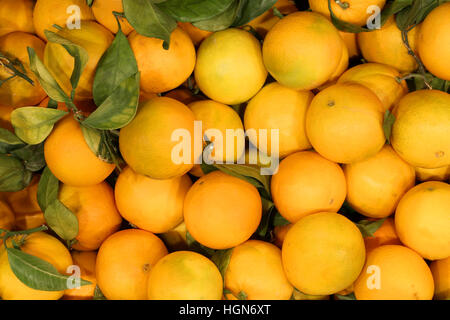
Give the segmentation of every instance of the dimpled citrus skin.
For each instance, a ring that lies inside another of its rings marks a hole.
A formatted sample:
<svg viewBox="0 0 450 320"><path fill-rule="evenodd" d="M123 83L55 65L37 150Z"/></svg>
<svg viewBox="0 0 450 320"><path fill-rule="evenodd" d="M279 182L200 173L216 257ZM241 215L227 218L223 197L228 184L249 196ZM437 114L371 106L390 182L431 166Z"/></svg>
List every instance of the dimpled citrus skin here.
<svg viewBox="0 0 450 320"><path fill-rule="evenodd" d="M244 242L255 232L260 222L262 213L262 206L261 199L257 190L254 186L245 181L218 171L214 171L204 176L197 180L188 192L185 199L184 206L184 219L188 230L192 237L200 243L210 248L217 249L224 249L231 248Z"/></svg>
<svg viewBox="0 0 450 320"><path fill-rule="evenodd" d="M191 154L184 163L177 164L175 159L172 158L172 154L175 147L181 143L181 140L172 141L172 136L176 130L181 130L190 136L185 138L191 141L191 146L193 146L194 133L194 124L195 118L193 112L185 105L173 99L165 97L158 97L140 104L138 111L135 117L128 125L121 129L119 139L119 145L121 153L128 165L136 172L154 179L168 179L183 175L189 171L193 165L193 150L185 150Z"/></svg>
<svg viewBox="0 0 450 320"><path fill-rule="evenodd" d="M333 294L347 288L356 280L362 269L365 259L365 250L363 238L360 231L355 224L342 215L335 213L322 212L310 215L301 219L291 227L287 234L282 247L282 259L285 272L290 283L303 293L311 295L326 295Z"/></svg>
<svg viewBox="0 0 450 320"><path fill-rule="evenodd" d="M33 0L2 0L0 8L0 37L6 34L11 32L20 31L30 33L34 33L33 18L33 10L34 4Z"/></svg>
<svg viewBox="0 0 450 320"><path fill-rule="evenodd" d="M272 178L271 187L271 192L275 205L282 216L293 223L310 214L323 211L337 211L342 205L346 196L346 183L344 174L339 165L324 158L315 152L307 151L292 154L287 157L280 163L278 171ZM298 201L300 196L303 201Z"/></svg>
<svg viewBox="0 0 450 320"><path fill-rule="evenodd" d="M92 12L96 20L101 24L110 30L111 32L116 33L118 32L118 24L113 12L124 12L122 0L97 0L93 2L92 8ZM134 30L133 28L125 18L119 17L120 24L122 32L127 35Z"/></svg>
<svg viewBox="0 0 450 320"><path fill-rule="evenodd" d="M307 136L315 150L324 157L334 162L343 163L351 163L363 160L377 153L385 143L385 138L383 130L383 107L380 101L374 93L362 85L351 83L333 85L325 89L315 96L307 112L306 123Z"/></svg>
<svg viewBox="0 0 450 320"><path fill-rule="evenodd" d="M450 62L448 58L450 55L450 3L443 3L432 11L426 18L422 24L419 34L418 45L418 51L421 59L427 69L436 76L445 80L450 80Z"/></svg>
<svg viewBox="0 0 450 320"><path fill-rule="evenodd" d="M354 292L357 300L431 300L433 296L434 287L432 274L426 262L414 251L406 247L399 245L385 245L374 249L367 254L367 259L364 267L359 277L355 283ZM374 288L368 284L376 285L379 282L379 289Z"/></svg>
<svg viewBox="0 0 450 320"><path fill-rule="evenodd" d="M427 260L435 260L447 258L450 254L450 185L444 182L434 181L429 181L418 185L407 192L398 205L395 215L395 224L398 235L403 244L414 250Z"/></svg>
<svg viewBox="0 0 450 320"><path fill-rule="evenodd" d="M341 60L341 56L345 45L338 31L333 24L320 14L311 12L295 12L287 16L281 20L270 30L265 39L263 46L263 57L265 66L271 75L282 85L295 89L309 90L317 88L328 81L336 70Z"/></svg>
<svg viewBox="0 0 450 320"><path fill-rule="evenodd" d="M52 132L46 140L44 146L44 154L47 165L50 170L59 180L65 184L73 186L88 186L98 184L107 178L115 168L114 164L107 163L96 156L89 147L85 140L79 123L70 114L56 124Z"/></svg>
<svg viewBox="0 0 450 320"><path fill-rule="evenodd" d="M250 142L261 150L264 154L271 154L272 136L272 130L278 130L279 136L279 156L284 157L294 152L309 149L311 145L306 135L305 123L306 111L314 95L309 91L299 91L288 88L275 82L265 86L249 103L246 108L244 118L244 122L246 130L256 130L256 135L249 135ZM261 129L266 130L267 140L267 144L258 145Z"/></svg>
<svg viewBox="0 0 450 320"><path fill-rule="evenodd" d="M228 105L232 105L242 103L252 98L263 86L267 76L267 72L262 61L261 46L257 39L250 33L244 30L233 28L226 30L215 32L203 41L198 50L197 61L195 68L195 79L197 84L202 92L211 99Z"/></svg>
<svg viewBox="0 0 450 320"><path fill-rule="evenodd" d="M395 151L406 161L413 166L425 168L429 169L442 167L450 165L450 94L436 90L420 90L408 94L400 100L399 104L394 108L393 113L396 119L392 129L391 143Z"/></svg>
<svg viewBox="0 0 450 320"><path fill-rule="evenodd" d="M128 36L129 43L134 53L141 75L140 80L141 90L150 93L162 93L176 88L189 78L194 69L196 61L196 55L195 48L188 34L178 26L171 34L170 39L170 45L168 50L163 49L163 40L155 38L146 37L134 31Z"/></svg>
<svg viewBox="0 0 450 320"><path fill-rule="evenodd" d="M442 300L448 300L450 297L450 257L440 260L433 261L430 265L430 268L433 275L435 286L435 299Z"/></svg>
<svg viewBox="0 0 450 320"><path fill-rule="evenodd" d="M348 188L347 201L356 211L368 217L377 218L384 218L392 214L401 198L415 183L415 169L399 157L391 147L386 145L379 153L365 160L345 165L344 168Z"/></svg>

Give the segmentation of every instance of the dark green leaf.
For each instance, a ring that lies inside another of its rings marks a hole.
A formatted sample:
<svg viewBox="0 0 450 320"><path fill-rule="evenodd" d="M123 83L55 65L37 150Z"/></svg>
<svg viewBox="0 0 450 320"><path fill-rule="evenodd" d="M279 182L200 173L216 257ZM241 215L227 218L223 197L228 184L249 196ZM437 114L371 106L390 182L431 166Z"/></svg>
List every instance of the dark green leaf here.
<svg viewBox="0 0 450 320"><path fill-rule="evenodd" d="M53 174L47 166L43 171L39 181L37 192L37 200L42 212L45 212L47 208L52 202L58 198L59 185L59 181Z"/></svg>
<svg viewBox="0 0 450 320"><path fill-rule="evenodd" d="M331 1L334 1L332 0L328 0L328 6L330 13L332 23L334 24L336 28L342 31L352 33L369 32L373 30L367 28L358 26L353 24L339 19L334 13L331 7Z"/></svg>
<svg viewBox="0 0 450 320"><path fill-rule="evenodd" d="M260 237L266 237L271 222L275 211L276 211L274 204L272 201L263 197L261 198L263 207L262 218L260 224L256 232Z"/></svg>
<svg viewBox="0 0 450 320"><path fill-rule="evenodd" d="M78 220L75 214L66 207L62 202L55 198L47 207L44 213L45 220L50 228L64 240L72 240L77 236L78 232Z"/></svg>
<svg viewBox="0 0 450 320"><path fill-rule="evenodd" d="M185 22L194 22L211 19L227 10L235 0L167 0L156 5L157 7L178 21Z"/></svg>
<svg viewBox="0 0 450 320"><path fill-rule="evenodd" d="M389 144L390 142L390 140L392 132L392 128L394 124L396 119L394 115L388 110L387 109L384 115L383 128L386 139Z"/></svg>
<svg viewBox="0 0 450 320"><path fill-rule="evenodd" d="M30 171L26 170L22 162L18 159L16 157L0 154L0 192L12 192L19 191L25 188L30 182L32 175Z"/></svg>
<svg viewBox="0 0 450 320"><path fill-rule="evenodd" d="M381 14L381 25L385 25L383 24L392 16L398 13L404 9L410 6L413 2L413 0L395 0L395 1L387 3Z"/></svg>
<svg viewBox="0 0 450 320"><path fill-rule="evenodd" d="M210 165L203 162L200 165L201 169L204 174L207 174L214 171L218 170L214 165Z"/></svg>
<svg viewBox="0 0 450 320"><path fill-rule="evenodd" d="M13 150L21 148L26 144L18 138L15 134L6 129L2 128L0 128L0 154L7 154Z"/></svg>
<svg viewBox="0 0 450 320"><path fill-rule="evenodd" d="M290 224L290 222L283 217L278 211L276 211L274 216L274 220L273 222L274 226L284 226Z"/></svg>
<svg viewBox="0 0 450 320"><path fill-rule="evenodd" d="M189 232L190 231L186 231L186 242L189 248L189 250L199 253L206 256L210 258L215 254L216 250L207 247L201 244L195 240Z"/></svg>
<svg viewBox="0 0 450 320"><path fill-rule="evenodd" d="M210 19L194 22L193 25L200 29L209 31L213 32L222 30L226 29L232 25L236 17L237 10L239 6L240 1L234 1L230 7L222 13Z"/></svg>
<svg viewBox="0 0 450 320"><path fill-rule="evenodd" d="M32 172L36 172L40 170L45 167L44 146L44 142L36 145L27 145L19 149L14 150L10 153L18 158L22 160L26 169Z"/></svg>
<svg viewBox="0 0 450 320"><path fill-rule="evenodd" d="M0 80L0 86L5 82L10 80L17 76L22 78L28 82L32 85L34 85L34 83L28 76L24 67L23 66L22 62L18 59L12 59L9 57L0 53L0 57L1 61L3 67L10 70L8 71L13 72L11 76L5 79Z"/></svg>
<svg viewBox="0 0 450 320"><path fill-rule="evenodd" d="M240 291L236 296L237 299L242 300L247 300L248 296L244 291Z"/></svg>
<svg viewBox="0 0 450 320"><path fill-rule="evenodd" d="M100 130L92 128L87 126L82 123L81 126L82 132L86 142L94 154L101 159L108 162L112 162L111 156L107 150L105 142L102 137L102 133Z"/></svg>
<svg viewBox="0 0 450 320"><path fill-rule="evenodd" d="M247 24L255 18L261 15L272 7L278 0L264 0L256 1L248 0L244 0L240 2L239 9L237 10L236 17L232 25L235 26L241 26Z"/></svg>
<svg viewBox="0 0 450 320"><path fill-rule="evenodd" d="M356 300L355 294L353 293L348 294L350 295L341 295L335 294L336 297L340 300Z"/></svg>
<svg viewBox="0 0 450 320"><path fill-rule="evenodd" d="M396 19L397 25L400 30L404 30L409 29L416 25L420 24L433 9L437 7L442 3L449 1L429 0L414 0L411 6L404 9L397 15Z"/></svg>
<svg viewBox="0 0 450 320"><path fill-rule="evenodd" d="M217 250L213 255L211 259L216 265L218 268L222 276L223 280L225 279L225 274L229 265L232 254L233 248L232 249L222 250Z"/></svg>
<svg viewBox="0 0 450 320"><path fill-rule="evenodd" d="M375 221L363 220L362 220L355 224L357 225L357 226L360 230L364 238L365 237L373 237L375 232L379 229L386 219L386 218L382 219L379 219Z"/></svg>
<svg viewBox="0 0 450 320"><path fill-rule="evenodd" d="M98 284L95 288L93 298L93 300L107 300L107 299L102 292L98 286Z"/></svg>
<svg viewBox="0 0 450 320"><path fill-rule="evenodd" d="M90 7L91 7L94 1L95 0L86 0L87 5Z"/></svg>

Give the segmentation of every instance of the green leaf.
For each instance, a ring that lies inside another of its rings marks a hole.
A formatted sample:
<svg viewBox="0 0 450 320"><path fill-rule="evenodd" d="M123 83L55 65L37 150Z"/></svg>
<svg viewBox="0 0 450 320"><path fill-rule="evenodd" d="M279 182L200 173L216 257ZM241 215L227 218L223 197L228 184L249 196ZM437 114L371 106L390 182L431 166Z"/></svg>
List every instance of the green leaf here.
<svg viewBox="0 0 450 320"><path fill-rule="evenodd" d="M392 132L392 128L396 120L395 116L388 110L387 109L384 115L383 128L387 143L390 143L390 140Z"/></svg>
<svg viewBox="0 0 450 320"><path fill-rule="evenodd" d="M33 48L28 47L28 51L30 63L30 67L33 72L36 76L39 82L43 89L51 99L60 102L70 102L70 98L59 85L45 66L36 54Z"/></svg>
<svg viewBox="0 0 450 320"><path fill-rule="evenodd" d="M235 0L167 0L156 5L157 7L178 21L185 22L194 22L211 19L227 10Z"/></svg>
<svg viewBox="0 0 450 320"><path fill-rule="evenodd" d="M45 212L48 206L54 201L58 199L59 183L58 179L55 177L48 167L45 167L41 176L38 184L37 195L37 200L42 212Z"/></svg>
<svg viewBox="0 0 450 320"><path fill-rule="evenodd" d="M13 150L21 148L21 147L25 146L25 143L18 138L15 134L6 129L2 128L0 128L0 154L7 154Z"/></svg>
<svg viewBox="0 0 450 320"><path fill-rule="evenodd" d="M273 222L274 226L284 226L290 224L290 221L289 221L282 216L278 211L276 211Z"/></svg>
<svg viewBox="0 0 450 320"><path fill-rule="evenodd" d="M240 1L239 8L237 11L236 17L232 25L235 26L242 26L253 20L255 18L261 15L268 10L273 7L277 0L264 0L256 1L248 0Z"/></svg>
<svg viewBox="0 0 450 320"><path fill-rule="evenodd" d="M273 202L263 197L261 199L263 208L262 217L261 221L256 232L260 237L266 237L271 221L272 223L272 218L276 210Z"/></svg>
<svg viewBox="0 0 450 320"><path fill-rule="evenodd" d="M5 79L0 80L0 88L3 83L4 83L12 79L17 76L20 77L28 82L32 85L34 85L34 83L28 76L24 67L23 66L22 62L18 59L12 59L4 54L0 53L0 59L2 59L1 63L3 67L9 69L12 73L13 75Z"/></svg>
<svg viewBox="0 0 450 320"><path fill-rule="evenodd" d="M89 59L88 53L84 48L78 45L51 31L45 30L44 32L47 39L50 42L62 45L66 50L74 59L74 66L73 70L70 81L71 79L72 90L75 90L78 85L81 75Z"/></svg>
<svg viewBox="0 0 450 320"><path fill-rule="evenodd" d="M193 25L200 29L209 31L214 32L226 29L232 25L236 17L237 9L238 11L240 1L234 1L228 9L222 13L210 19L194 22Z"/></svg>
<svg viewBox="0 0 450 320"><path fill-rule="evenodd" d="M93 5L94 0L86 0L87 5L90 7Z"/></svg>
<svg viewBox="0 0 450 320"><path fill-rule="evenodd" d="M357 300L354 293L350 293L349 295L341 295L335 294L335 298L336 297L340 300Z"/></svg>
<svg viewBox="0 0 450 320"><path fill-rule="evenodd" d="M99 285L97 285L94 290L93 300L107 300L107 299L104 295L101 290L98 286Z"/></svg>
<svg viewBox="0 0 450 320"><path fill-rule="evenodd" d="M236 296L237 299L242 300L247 300L248 296L244 291L240 291Z"/></svg>
<svg viewBox="0 0 450 320"><path fill-rule="evenodd" d="M48 291L60 291L68 289L67 283L70 276L62 275L60 274L53 265L35 256L26 253L14 248L6 248L7 252L9 263L13 272L20 281L32 289ZM88 281L81 279L79 284L84 285L92 284Z"/></svg>
<svg viewBox="0 0 450 320"><path fill-rule="evenodd" d="M353 24L339 19L334 13L331 6L331 1L334 1L332 0L328 0L328 6L332 23L334 24L336 28L342 31L352 33L369 32L373 30L367 28L358 26Z"/></svg>
<svg viewBox="0 0 450 320"><path fill-rule="evenodd" d="M94 154L98 157L104 161L112 163L112 159L107 149L104 141L102 137L102 131L87 126L81 123L81 127L84 138L89 147Z"/></svg>
<svg viewBox="0 0 450 320"><path fill-rule="evenodd" d="M96 74L94 79L93 92L94 101L97 106L100 106L124 81L137 73L138 69L136 60L127 38L120 29L111 45L104 54L100 60L96 70Z"/></svg>
<svg viewBox="0 0 450 320"><path fill-rule="evenodd" d="M127 125L135 116L139 102L139 96L140 92L139 90L140 74L139 72L123 80L117 88L113 92L88 118L83 121L83 124L93 128L105 130L119 129Z"/></svg>
<svg viewBox="0 0 450 320"><path fill-rule="evenodd" d="M0 154L0 192L12 192L19 191L25 188L29 184L32 177L32 173L26 169L21 161L15 157L6 155Z"/></svg>
<svg viewBox="0 0 450 320"><path fill-rule="evenodd" d="M410 6L413 2L413 0L395 0L395 1L387 3L381 14L381 24L384 25L387 20L392 16L398 13L404 9Z"/></svg>
<svg viewBox="0 0 450 320"><path fill-rule="evenodd" d="M44 142L36 145L27 145L19 149L11 151L11 154L18 158L22 160L26 169L32 172L36 172L40 170L45 167L44 146Z"/></svg>
<svg viewBox="0 0 450 320"><path fill-rule="evenodd" d="M64 240L71 240L75 238L78 234L78 220L75 214L66 207L62 202L55 198L47 207L44 213L45 220L50 228Z"/></svg>
<svg viewBox="0 0 450 320"><path fill-rule="evenodd" d="M400 30L405 30L410 28L421 23L432 10L437 7L444 2L448 2L449 1L429 0L416 0L412 2L412 6L408 7L404 9L397 15L396 19L397 25Z"/></svg>
<svg viewBox="0 0 450 320"><path fill-rule="evenodd" d="M201 244L195 240L189 232L190 231L186 231L186 242L189 248L189 250L199 253L210 258L216 253L216 250L207 247Z"/></svg>
<svg viewBox="0 0 450 320"><path fill-rule="evenodd" d="M218 268L221 274L224 281L225 281L225 276L232 254L233 248L225 250L217 250L213 255L211 259L216 265Z"/></svg>
<svg viewBox="0 0 450 320"><path fill-rule="evenodd" d="M34 107L23 107L14 110L11 114L11 122L15 130L16 135L22 140L29 144L34 145L43 142L51 132L55 123L68 113L62 110Z"/></svg>
<svg viewBox="0 0 450 320"><path fill-rule="evenodd" d="M154 1L144 0L123 0L122 2L126 18L136 31L140 34L144 36L158 38L163 40L167 43L170 43L170 35L177 25L176 20L171 17L159 9L154 3Z"/></svg>
<svg viewBox="0 0 450 320"><path fill-rule="evenodd" d="M364 238L365 237L373 237L375 232L379 229L386 219L387 218L382 218L384 219L379 219L375 221L363 220L362 220L355 224L357 225L357 226L360 230Z"/></svg>
<svg viewBox="0 0 450 320"><path fill-rule="evenodd" d="M206 174L207 174L214 171L218 170L214 165L210 165L203 162L200 165L200 167L203 173Z"/></svg>

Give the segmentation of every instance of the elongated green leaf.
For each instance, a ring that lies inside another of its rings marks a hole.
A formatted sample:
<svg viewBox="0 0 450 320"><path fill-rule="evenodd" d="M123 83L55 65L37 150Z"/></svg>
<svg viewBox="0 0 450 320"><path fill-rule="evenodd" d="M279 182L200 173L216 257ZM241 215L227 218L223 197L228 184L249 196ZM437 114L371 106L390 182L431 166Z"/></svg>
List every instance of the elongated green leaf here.
<svg viewBox="0 0 450 320"><path fill-rule="evenodd" d="M261 15L272 7L278 0L264 0L256 1L248 0L240 1L240 5L236 15L236 17L232 25L235 26L241 26L246 24L251 21L255 18Z"/></svg>
<svg viewBox="0 0 450 320"><path fill-rule="evenodd" d="M392 132L392 128L396 120L395 116L388 110L387 110L384 115L383 128L386 139L387 142L390 143L390 140Z"/></svg>
<svg viewBox="0 0 450 320"><path fill-rule="evenodd" d="M87 126L82 123L81 126L82 132L86 142L94 154L101 159L108 162L112 163L112 159L106 147L106 145L102 137L102 133L100 130L92 128Z"/></svg>
<svg viewBox="0 0 450 320"><path fill-rule="evenodd" d="M30 67L33 72L36 76L40 84L49 97L54 100L60 102L69 102L70 100L68 96L56 81L42 62L36 54L33 48L28 47L28 51L30 63Z"/></svg>
<svg viewBox="0 0 450 320"><path fill-rule="evenodd" d="M11 122L15 130L16 135L22 140L31 145L38 144L45 140L52 130L55 123L68 113L62 110L33 107L22 107L14 110L11 114Z"/></svg>
<svg viewBox="0 0 450 320"><path fill-rule="evenodd" d="M234 0L167 0L156 5L157 7L178 21L185 22L195 22L210 19L226 11L232 4Z"/></svg>
<svg viewBox="0 0 450 320"><path fill-rule="evenodd" d="M234 1L232 5L225 11L219 15L214 17L210 19L194 22L193 25L200 29L214 32L226 29L232 25L236 17L237 10L239 6L239 1Z"/></svg>
<svg viewBox="0 0 450 320"><path fill-rule="evenodd" d="M397 25L400 30L404 30L408 29L413 26L420 24L432 10L441 4L442 2L438 0L414 0L411 6L406 8L399 13L396 18Z"/></svg>
<svg viewBox="0 0 450 320"><path fill-rule="evenodd" d="M25 188L29 183L32 177L31 171L26 170L21 160L17 159L16 157L0 154L0 192L13 192L21 190Z"/></svg>
<svg viewBox="0 0 450 320"><path fill-rule="evenodd" d="M7 252L9 263L13 272L20 281L29 287L33 289L47 291L60 291L68 289L67 283L68 283L69 276L63 275L60 274L53 265L35 256L26 253L14 248L8 248ZM91 282L81 279L80 280L80 285L89 285Z"/></svg>
<svg viewBox="0 0 450 320"><path fill-rule="evenodd" d="M138 71L137 63L132 50L126 37L121 30L119 30L112 44L104 54L98 64L94 80L93 91L94 101L98 107L127 79L136 74Z"/></svg>
<svg viewBox="0 0 450 320"><path fill-rule="evenodd" d="M45 212L48 206L54 201L58 198L59 185L59 181L53 174L48 167L45 167L39 181L37 192L37 200L42 212Z"/></svg>
<svg viewBox="0 0 450 320"><path fill-rule="evenodd" d="M82 47L70 41L51 31L45 30L44 32L46 37L49 42L56 43L62 45L66 50L74 59L74 66L73 71L71 77L71 81L72 89L75 90L78 85L81 75L89 59L87 51Z"/></svg>
<svg viewBox="0 0 450 320"><path fill-rule="evenodd" d="M413 1L414 0L395 0L395 1L387 3L381 14L381 24L384 25L384 24L390 17L408 7L412 5Z"/></svg>
<svg viewBox="0 0 450 320"><path fill-rule="evenodd" d="M276 210L274 217L274 218L273 222L274 226L284 226L290 224L290 222L286 219Z"/></svg>
<svg viewBox="0 0 450 320"><path fill-rule="evenodd" d="M170 42L170 35L177 25L176 20L162 11L155 5L153 1L145 0L123 0L122 2L126 18L138 33L145 36L158 38L163 40L169 44Z"/></svg>
<svg viewBox="0 0 450 320"><path fill-rule="evenodd" d="M40 143L36 145L27 145L19 149L11 151L11 154L18 158L22 160L26 169L32 172L36 172L40 170L45 167L44 147L44 143Z"/></svg>
<svg viewBox="0 0 450 320"><path fill-rule="evenodd" d="M0 154L6 154L13 150L18 149L25 146L25 143L18 138L15 134L6 129L2 128L0 128Z"/></svg>
<svg viewBox="0 0 450 320"><path fill-rule="evenodd" d="M362 220L355 224L357 225L357 226L360 230L364 238L365 237L373 237L375 232L379 229L386 219L386 218L382 219L379 219L375 221L363 220Z"/></svg>
<svg viewBox="0 0 450 320"><path fill-rule="evenodd" d="M225 276L228 266L229 265L233 250L233 248L225 250L217 250L213 255L211 259L216 265L218 268L222 276L223 280L225 280Z"/></svg>
<svg viewBox="0 0 450 320"><path fill-rule="evenodd" d="M50 228L64 240L72 240L77 236L78 232L78 220L75 214L68 209L62 202L55 198L47 207L44 213L45 220Z"/></svg>
<svg viewBox="0 0 450 320"><path fill-rule="evenodd" d="M266 237L268 231L274 214L276 210L273 202L263 197L261 197L262 203L262 216L261 221L256 232L260 237Z"/></svg>

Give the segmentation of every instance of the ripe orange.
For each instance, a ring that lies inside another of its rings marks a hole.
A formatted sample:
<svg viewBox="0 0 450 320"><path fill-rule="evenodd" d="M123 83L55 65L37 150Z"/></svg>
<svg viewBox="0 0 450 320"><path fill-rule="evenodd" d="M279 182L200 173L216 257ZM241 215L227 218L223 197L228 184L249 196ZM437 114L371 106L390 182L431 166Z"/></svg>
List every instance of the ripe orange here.
<svg viewBox="0 0 450 320"><path fill-rule="evenodd" d="M0 200L0 229L13 230L15 223L15 218L14 214L11 209L5 201Z"/></svg>
<svg viewBox="0 0 450 320"><path fill-rule="evenodd" d="M265 37L268 31L281 19L273 14L273 9L269 9L269 10L254 19L247 24L252 27L261 37ZM298 11L294 1L290 0L278 0L273 7L278 9L283 15L287 15L294 12Z"/></svg>
<svg viewBox="0 0 450 320"><path fill-rule="evenodd" d="M260 195L255 187L249 183L245 181L218 171L214 171L204 176L197 180L188 192L185 199L184 206L184 217L187 229L194 239L205 246L215 249L225 249L234 247L246 241L256 230L260 222L262 213L262 207Z"/></svg>
<svg viewBox="0 0 450 320"><path fill-rule="evenodd" d="M96 20L101 24L107 28L113 33L118 33L118 23L112 11L119 12L124 12L123 6L121 0L95 0L92 6L92 12ZM134 30L133 28L125 18L119 17L122 32L127 35Z"/></svg>
<svg viewBox="0 0 450 320"><path fill-rule="evenodd" d="M57 34L82 47L88 52L89 59L81 75L76 91L75 100L91 100L93 96L92 90L96 69L99 61L112 42L114 38L111 32L101 25L93 21L81 21L80 29L71 29L65 28L57 32ZM45 48L44 59L44 63L63 90L69 95L72 89L70 80L74 65L74 58L68 53L64 47L59 44L48 42Z"/></svg>
<svg viewBox="0 0 450 320"><path fill-rule="evenodd" d="M55 125L54 129L45 142L44 149L45 158L47 165L53 174L61 181L65 184L73 186L88 186L95 185L103 181L111 174L115 167L114 165L106 162L97 157L88 146L85 140L79 123L69 114Z"/></svg>
<svg viewBox="0 0 450 320"><path fill-rule="evenodd" d="M333 24L320 14L309 12L295 12L287 16L281 20L270 30L265 39L263 46L263 57L265 66L269 72L280 84L294 89L309 90L317 88L327 82L336 70L340 63L343 50L344 43L338 31Z"/></svg>
<svg viewBox="0 0 450 320"><path fill-rule="evenodd" d="M8 33L19 31L30 33L34 33L33 18L33 12L34 2L31 0L3 0L0 9L0 37Z"/></svg>
<svg viewBox="0 0 450 320"><path fill-rule="evenodd" d="M306 123L306 130L309 140L316 151L329 160L340 163L351 163L363 160L378 153L386 142L383 130L383 107L380 101L372 91L361 85L352 83L334 85L325 89L315 96L307 112Z"/></svg>
<svg viewBox="0 0 450 320"><path fill-rule="evenodd" d="M336 211L340 209L346 197L346 185L344 173L338 164L334 163L311 151L305 151L292 154L286 158L280 163L278 172L272 177L271 188L272 197L276 207L283 217L293 223L298 221L305 216L313 213L327 211Z"/></svg>
<svg viewBox="0 0 450 320"><path fill-rule="evenodd" d="M12 132L14 132L14 129L11 123L11 114L14 110L14 107L10 106L9 107L1 106L0 107L0 128L3 128L8 130Z"/></svg>
<svg viewBox="0 0 450 320"><path fill-rule="evenodd" d="M214 263L205 257L197 253L189 251L177 251L162 258L150 271L148 282L148 299L153 300L221 300L223 289L223 280L221 275Z"/></svg>
<svg viewBox="0 0 450 320"><path fill-rule="evenodd" d="M45 45L44 42L35 36L24 32L13 32L0 37L0 52L7 57L7 61L2 60L0 64L0 80L5 80L9 78L13 75L12 71L3 65L3 63L11 62L13 63L21 63L27 76L33 81L33 85L21 77L17 76L3 83L0 87L0 108L9 107L15 108L35 105L45 98L46 94L40 85L36 77L29 67L29 60L27 46L34 49L38 57L42 59ZM15 65L15 68L23 71L19 65Z"/></svg>
<svg viewBox="0 0 450 320"><path fill-rule="evenodd" d="M299 91L285 87L275 82L264 87L248 104L245 111L244 120L245 127L251 143L264 153L272 155L272 130L278 130L279 136L279 143L278 145L279 157L282 158L294 152L305 150L312 147L306 135L305 123L306 121L306 112L314 96L310 91ZM261 141L261 135L267 136L267 143Z"/></svg>
<svg viewBox="0 0 450 320"><path fill-rule="evenodd" d="M45 291L33 289L27 286L18 279L13 272L9 264L7 253L3 245L0 247L0 297L4 300L59 300L63 295L65 291ZM20 248L23 252L37 257L46 261L54 266L60 274L66 274L67 268L73 264L71 256L66 247L57 239L43 232L39 232L26 236L24 244ZM8 241L8 247L12 247L10 238ZM19 236L15 240L19 240Z"/></svg>
<svg viewBox="0 0 450 320"><path fill-rule="evenodd" d="M431 300L434 292L433 278L430 270L426 263L417 253L410 249L399 245L385 245L374 249L368 253L365 265L357 281L355 282L354 291L357 300Z"/></svg>
<svg viewBox="0 0 450 320"><path fill-rule="evenodd" d="M427 69L436 76L442 79L450 81L450 62L448 58L450 55L450 19L448 18L450 15L450 3L442 3L441 5L430 12L422 24L417 42L418 50L421 59Z"/></svg>
<svg viewBox="0 0 450 320"><path fill-rule="evenodd" d="M204 39L206 39L210 34L211 36L212 32L205 30L200 29L188 22L178 22L178 26L182 29L188 34L192 41L195 46L198 47Z"/></svg>
<svg viewBox="0 0 450 320"><path fill-rule="evenodd" d="M417 180L422 182L429 181L450 181L450 166L445 166L443 167L431 169L427 169L418 167L415 167L416 174Z"/></svg>
<svg viewBox="0 0 450 320"><path fill-rule="evenodd" d="M357 35L358 34L340 31L339 32L342 38L343 39L348 51L349 58L353 58L354 57L359 56L360 51L357 43Z"/></svg>
<svg viewBox="0 0 450 320"><path fill-rule="evenodd" d="M289 281L300 291L309 295L326 295L333 294L347 288L356 280L362 269L365 259L365 250L363 238L355 224L342 215L335 213L320 212L304 217L294 224L287 234L282 247L282 258L285 272Z"/></svg>
<svg viewBox="0 0 450 320"><path fill-rule="evenodd" d="M368 217L377 218L385 218L393 213L403 195L415 185L415 173L414 168L401 159L390 146L385 145L379 153L365 160L350 164L344 165L344 171L346 178L348 190L347 199L348 203L358 212Z"/></svg>
<svg viewBox="0 0 450 320"><path fill-rule="evenodd" d="M163 40L155 38L146 37L139 34L135 31L130 34L128 38L137 61L138 67L141 73L141 90L151 93L160 93L168 91L178 87L190 76L194 69L196 61L196 54L194 46L188 34L179 27L172 32L170 40L170 46L168 50L163 49Z"/></svg>
<svg viewBox="0 0 450 320"><path fill-rule="evenodd" d="M95 251L88 251L82 252L76 251L72 251L71 255L73 260L73 265L80 267L80 277L85 280L89 281L93 284L82 286L79 288L65 290L63 298L65 300L89 300L93 298L96 285L95 271L95 267L97 254Z"/></svg>
<svg viewBox="0 0 450 320"><path fill-rule="evenodd" d="M241 292L245 293L248 300L289 300L293 292L293 287L288 281L284 272L281 257L281 250L274 245L269 243L257 240L250 240L232 249L231 257L224 276L225 289L230 290L231 294L226 294L226 299L232 299Z"/></svg>
<svg viewBox="0 0 450 320"><path fill-rule="evenodd" d="M181 176L188 172L193 166L193 153L194 125L195 118L193 112L185 105L173 99L165 97L159 97L147 101L140 105L136 116L131 122L120 131L119 144L121 153L128 165L137 173L148 176L154 179L168 179ZM191 150L178 150L179 146L184 146L183 142L190 143ZM181 139L176 133L180 133ZM189 152L186 155L183 151Z"/></svg>
<svg viewBox="0 0 450 320"><path fill-rule="evenodd" d="M429 260L437 260L447 258L450 254L450 222L450 185L443 182L428 181L418 185L407 192L403 197L398 205L395 216L395 224L398 235L403 244L418 252L421 256Z"/></svg>
<svg viewBox="0 0 450 320"><path fill-rule="evenodd" d="M211 99L224 104L231 105L242 103L247 101L253 97L263 86L267 76L267 72L262 61L261 46L257 39L249 32L241 29L232 28L217 32L215 32L203 41L198 50L197 63L195 67L195 79L198 86L203 93Z"/></svg>
<svg viewBox="0 0 450 320"><path fill-rule="evenodd" d="M174 228L183 221L183 204L185 196L192 184L190 178L186 175L166 180L157 180L135 173L129 166L121 172L115 186L115 197L118 209L121 215L128 221L137 227L155 233L164 233Z"/></svg>
<svg viewBox="0 0 450 320"><path fill-rule="evenodd" d="M79 227L79 231L76 238L77 242L73 246L76 250L85 251L89 251L98 249L104 240L119 229L122 219L115 205L113 190L105 181L96 185L81 187L75 187L63 184L59 192L59 198L63 204L73 212L77 216Z"/></svg>
<svg viewBox="0 0 450 320"><path fill-rule="evenodd" d="M287 233L293 225L294 224L287 224L283 226L276 226L274 229L274 244L281 249Z"/></svg>
<svg viewBox="0 0 450 320"><path fill-rule="evenodd" d="M364 238L367 253L377 247L384 245L401 245L401 243L396 232L394 218L388 217L378 229L373 233L373 237L368 237Z"/></svg>
<svg viewBox="0 0 450 320"><path fill-rule="evenodd" d="M194 95L191 90L182 87L182 88L175 89L170 91L163 96L174 99L178 101L187 105L193 102L200 100L202 100L202 98L203 97Z"/></svg>
<svg viewBox="0 0 450 320"><path fill-rule="evenodd" d="M98 252L96 263L96 277L98 286L107 299L112 300L147 300L148 296L147 291L149 274L157 262L168 253L166 248L163 243L158 237L151 233L143 230L133 229L130 229L117 232L104 241Z"/></svg>
<svg viewBox="0 0 450 320"><path fill-rule="evenodd" d="M435 287L435 291L434 298L440 300L448 300L450 297L450 257L440 260L433 261L430 265L430 267L434 280Z"/></svg>

